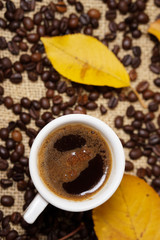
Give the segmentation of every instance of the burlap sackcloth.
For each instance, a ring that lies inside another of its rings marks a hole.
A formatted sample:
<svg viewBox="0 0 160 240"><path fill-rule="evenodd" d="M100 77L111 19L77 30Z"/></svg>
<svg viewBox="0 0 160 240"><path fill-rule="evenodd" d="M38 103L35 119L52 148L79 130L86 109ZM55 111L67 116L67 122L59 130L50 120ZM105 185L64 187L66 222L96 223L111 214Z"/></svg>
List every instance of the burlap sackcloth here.
<svg viewBox="0 0 160 240"><path fill-rule="evenodd" d="M138 77L136 81L131 83L134 88L139 82L143 80L147 80L150 85L150 89L154 91L158 91L158 88L153 84L153 80L158 76L149 71L148 67L150 63L150 59L153 45L153 43L148 36L147 31L149 24L139 26L143 34L140 39L133 39L133 46L139 45L142 50L142 54L141 58L142 62L139 68L137 69ZM1 84L5 90L4 96L10 96L14 99L14 103L20 102L21 97L27 97L32 100L34 99L37 100L44 96L45 96L46 90L42 81L39 78L38 81L34 82L29 81L26 73L23 73L23 83L16 85L12 84L8 79ZM95 111L87 111L87 114L94 116L102 120L108 124L114 129L118 136L126 141L129 137L123 130L117 130L114 126L114 122L115 116L119 115L124 116L129 103L125 101L120 101L117 107L113 110L108 109L108 112L104 115L101 114L99 108ZM102 1L98 0L80 0L84 5L86 13L90 8L96 8L100 10L101 14L101 18L99 22L99 28L96 30L94 30L94 35L98 36L102 39L108 31L108 24L109 22L105 20L105 13L107 9L107 5L102 3ZM6 214L10 214L14 211L18 211L23 212L22 209L24 196L24 192L17 191L17 187L15 181L13 186L5 190L0 187L0 195L6 194L14 196L15 200L14 206L10 208L6 208L1 205L0 207ZM2 104L0 107L0 127L7 127L7 123L18 119L18 117L13 114L11 110L7 110ZM159 13L159 9L154 6L153 0L149 0L147 3L146 13L148 13L150 19L150 23L154 21L156 17ZM138 167L147 167L146 157L142 157L134 162L134 170L130 173L135 175ZM113 45L117 44L121 46L122 42L123 33L119 32L118 33L116 40L109 44L109 49L113 49ZM0 36L4 36L9 42L15 34L11 33L7 30L5 31L0 28ZM0 57L8 56L13 62L19 59L19 56L14 56L10 54L7 50L0 52ZM29 156L30 149L28 145L29 138L23 134L23 142L25 145L25 156ZM46 0L41 2L36 2L36 7L35 11L39 10L42 5L47 5L51 0ZM108 108L107 105L108 100L101 97L97 100L98 105L102 104ZM143 112L148 111L141 108L139 101L133 104L136 110L143 110ZM74 7L66 5L68 9L65 15L68 16L71 12L75 12ZM123 20L126 16L122 15L118 13L118 15L115 21L118 23ZM14 229L18 231L19 234L25 231L18 226L14 226ZM123 57L126 53L122 48L117 56ZM124 125L132 121L124 117ZM128 151L129 150L125 149L126 160L129 160ZM0 172L0 177L5 178L7 173ZM14 2L16 6L19 6L20 2L19 0L15 0ZM0 17L3 17L5 8L0 13ZM30 12L32 13L26 14L29 16L33 16L34 12ZM30 127L35 127L32 121ZM67 95L63 94L63 98L65 99ZM128 67L127 69L128 73L131 68ZM60 17L57 13L56 18ZM52 1L56 3L58 1L54 0ZM149 183L152 180L147 179ZM127 53L131 53L130 49Z"/></svg>

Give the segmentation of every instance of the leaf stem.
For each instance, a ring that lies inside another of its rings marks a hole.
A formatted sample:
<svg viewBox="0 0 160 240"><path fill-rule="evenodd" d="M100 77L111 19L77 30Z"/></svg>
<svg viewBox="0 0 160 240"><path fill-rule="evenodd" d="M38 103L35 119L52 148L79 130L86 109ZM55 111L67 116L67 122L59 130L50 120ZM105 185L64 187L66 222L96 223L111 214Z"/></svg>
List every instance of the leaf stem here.
<svg viewBox="0 0 160 240"><path fill-rule="evenodd" d="M84 225L82 222L79 227L78 227L74 230L68 234L63 237L57 240L65 240L72 236L82 229L84 226Z"/></svg>
<svg viewBox="0 0 160 240"><path fill-rule="evenodd" d="M130 87L137 97L142 107L146 109L147 107L145 103L140 96L136 89L134 89L131 85Z"/></svg>

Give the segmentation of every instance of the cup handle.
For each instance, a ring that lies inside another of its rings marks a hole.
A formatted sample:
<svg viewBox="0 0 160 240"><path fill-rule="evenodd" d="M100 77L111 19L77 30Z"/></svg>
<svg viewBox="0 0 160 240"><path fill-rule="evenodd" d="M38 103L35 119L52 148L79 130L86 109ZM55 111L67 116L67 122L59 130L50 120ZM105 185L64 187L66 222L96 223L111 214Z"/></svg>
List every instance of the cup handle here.
<svg viewBox="0 0 160 240"><path fill-rule="evenodd" d="M32 224L37 218L45 208L48 204L48 202L39 194L37 194L28 207L25 211L23 217L24 219L27 223Z"/></svg>

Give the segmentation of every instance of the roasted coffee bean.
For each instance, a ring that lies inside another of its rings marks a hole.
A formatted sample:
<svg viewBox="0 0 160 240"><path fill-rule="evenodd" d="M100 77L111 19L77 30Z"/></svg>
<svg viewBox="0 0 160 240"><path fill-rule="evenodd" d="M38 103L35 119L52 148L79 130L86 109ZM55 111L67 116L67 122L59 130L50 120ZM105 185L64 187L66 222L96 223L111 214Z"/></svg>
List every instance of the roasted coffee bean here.
<svg viewBox="0 0 160 240"><path fill-rule="evenodd" d="M123 49L127 50L131 49L132 45L132 39L129 37L127 36L123 39L122 44Z"/></svg>
<svg viewBox="0 0 160 240"><path fill-rule="evenodd" d="M136 95L133 91L130 91L128 94L128 100L131 102L136 102L138 99Z"/></svg>
<svg viewBox="0 0 160 240"><path fill-rule="evenodd" d="M113 31L113 33L117 31L117 24L115 22L111 21L109 24L109 28L112 33Z"/></svg>
<svg viewBox="0 0 160 240"><path fill-rule="evenodd" d="M138 135L143 138L148 138L149 136L149 134L147 130L146 129L142 129L142 128L138 131Z"/></svg>
<svg viewBox="0 0 160 240"><path fill-rule="evenodd" d="M6 240L12 240L17 239L18 235L18 232L16 230L13 230L9 231L9 232L6 237Z"/></svg>
<svg viewBox="0 0 160 240"><path fill-rule="evenodd" d="M18 103L15 104L14 103L12 109L15 114L20 114L21 112L21 105Z"/></svg>
<svg viewBox="0 0 160 240"><path fill-rule="evenodd" d="M128 11L128 3L127 5L126 1L119 1L118 7L119 11L123 14L126 14Z"/></svg>
<svg viewBox="0 0 160 240"><path fill-rule="evenodd" d="M0 131L0 138L3 140L7 140L9 136L9 132L7 128L1 128Z"/></svg>
<svg viewBox="0 0 160 240"><path fill-rule="evenodd" d="M133 126L128 124L129 125L124 125L123 128L124 132L128 133L129 134L133 132L134 130Z"/></svg>
<svg viewBox="0 0 160 240"><path fill-rule="evenodd" d="M130 105L127 109L126 114L128 118L129 116L129 118L134 116L135 114L135 110L134 106Z"/></svg>
<svg viewBox="0 0 160 240"><path fill-rule="evenodd" d="M143 94L143 98L146 100L150 99L154 97L154 92L148 89L149 90L144 91Z"/></svg>
<svg viewBox="0 0 160 240"><path fill-rule="evenodd" d="M124 145L124 147L128 148L132 148L135 147L136 144L135 141L131 140L128 140Z"/></svg>
<svg viewBox="0 0 160 240"><path fill-rule="evenodd" d="M135 116L134 116L136 120L143 120L144 118L144 113L141 111L139 110L135 112Z"/></svg>
<svg viewBox="0 0 160 240"><path fill-rule="evenodd" d="M136 129L140 129L142 125L142 122L138 120L134 120L132 123L132 126Z"/></svg>
<svg viewBox="0 0 160 240"><path fill-rule="evenodd" d="M39 119L39 111L37 111L33 106L29 109L29 113L31 117L32 118L36 120Z"/></svg>
<svg viewBox="0 0 160 240"><path fill-rule="evenodd" d="M136 88L136 90L140 93L141 93L148 89L149 85L150 84L146 81L141 81Z"/></svg>
<svg viewBox="0 0 160 240"><path fill-rule="evenodd" d="M142 11L145 10L146 6L145 2L142 0L137 0L136 3L138 10Z"/></svg>
<svg viewBox="0 0 160 240"><path fill-rule="evenodd" d="M107 113L107 111L106 107L102 104L100 106L100 110L102 115Z"/></svg>
<svg viewBox="0 0 160 240"><path fill-rule="evenodd" d="M131 171L135 168L134 167L133 163L127 160L125 162L125 171Z"/></svg>
<svg viewBox="0 0 160 240"><path fill-rule="evenodd" d="M134 69L139 67L141 63L141 59L138 57L134 57L136 58L132 58L132 62L131 65Z"/></svg>
<svg viewBox="0 0 160 240"><path fill-rule="evenodd" d="M44 119L45 123L48 119L52 117L52 113L50 112L44 112L41 117L43 121Z"/></svg>
<svg viewBox="0 0 160 240"><path fill-rule="evenodd" d="M74 17L76 18L70 18L68 24L69 28L73 29L77 28L79 20L78 17Z"/></svg>
<svg viewBox="0 0 160 240"><path fill-rule="evenodd" d="M21 143L18 144L18 146L17 144L15 149L16 151L19 155L20 156L22 156L24 153L24 145Z"/></svg>
<svg viewBox="0 0 160 240"><path fill-rule="evenodd" d="M68 106L71 107L75 104L77 100L77 96L75 94L73 97L72 95L67 103Z"/></svg>
<svg viewBox="0 0 160 240"><path fill-rule="evenodd" d="M59 1L55 6L56 6L56 10L60 13L63 13L67 11L67 7L65 3L63 1Z"/></svg>
<svg viewBox="0 0 160 240"><path fill-rule="evenodd" d="M10 132L15 129L16 125L16 122L12 121L11 120L8 124L8 128L9 132Z"/></svg>
<svg viewBox="0 0 160 240"><path fill-rule="evenodd" d="M6 141L6 147L9 151L10 150L14 149L16 144L14 140L12 138L8 138Z"/></svg>
<svg viewBox="0 0 160 240"><path fill-rule="evenodd" d="M38 80L38 76L37 76L36 72L32 71L30 72L28 72L28 79L32 81L33 82L37 81Z"/></svg>
<svg viewBox="0 0 160 240"><path fill-rule="evenodd" d="M29 109L31 105L31 101L28 99L30 98L24 97L21 99L21 103L22 107L27 108L25 109Z"/></svg>
<svg viewBox="0 0 160 240"><path fill-rule="evenodd" d="M154 78L154 84L158 87L160 88L160 78L156 78L155 80Z"/></svg>
<svg viewBox="0 0 160 240"><path fill-rule="evenodd" d="M49 109L50 108L50 104L48 99L44 97L43 96L40 100L41 107L44 109Z"/></svg>
<svg viewBox="0 0 160 240"><path fill-rule="evenodd" d="M60 93L64 93L66 91L67 87L67 85L65 81L59 81L57 85L57 91Z"/></svg>
<svg viewBox="0 0 160 240"><path fill-rule="evenodd" d="M153 149L152 147L154 153L159 157L160 157L160 145L158 144L154 146L153 145Z"/></svg>
<svg viewBox="0 0 160 240"><path fill-rule="evenodd" d="M57 105L56 105L52 107L52 113L55 115L59 115L61 110L59 106Z"/></svg>
<svg viewBox="0 0 160 240"><path fill-rule="evenodd" d="M27 35L27 39L29 43L37 43L39 40L39 35L36 33L32 33Z"/></svg>
<svg viewBox="0 0 160 240"><path fill-rule="evenodd" d="M41 120L43 119L39 119L35 121L36 126L40 128L43 128L45 125L46 124L45 121Z"/></svg>
<svg viewBox="0 0 160 240"><path fill-rule="evenodd" d="M88 25L90 21L90 18L87 14L83 13L81 14L79 19L83 26L84 25Z"/></svg>
<svg viewBox="0 0 160 240"><path fill-rule="evenodd" d="M93 101L91 101L87 103L85 107L86 107L86 109L90 110L94 110L99 106Z"/></svg>
<svg viewBox="0 0 160 240"><path fill-rule="evenodd" d="M42 13L38 12L34 14L33 21L35 25L40 25L41 22L43 18Z"/></svg>
<svg viewBox="0 0 160 240"><path fill-rule="evenodd" d="M117 98L113 96L113 98L112 96L108 103L108 107L111 109L114 109L118 104L118 99Z"/></svg>
<svg viewBox="0 0 160 240"><path fill-rule="evenodd" d="M10 54L17 55L19 54L19 48L17 44L15 44L17 43L13 41L9 41L8 44L8 50L12 53Z"/></svg>
<svg viewBox="0 0 160 240"><path fill-rule="evenodd" d="M9 152L8 151L4 146L0 145L0 157L3 159L8 159L9 156Z"/></svg>
<svg viewBox="0 0 160 240"><path fill-rule="evenodd" d="M88 26L87 28L87 25L84 29L84 34L88 35L92 35L93 34L93 30L92 27Z"/></svg>
<svg viewBox="0 0 160 240"><path fill-rule="evenodd" d="M157 118L157 122L160 128L160 113L159 116Z"/></svg>
<svg viewBox="0 0 160 240"><path fill-rule="evenodd" d="M147 173L145 168L138 168L137 171L136 175L140 178L144 178L145 177Z"/></svg>
<svg viewBox="0 0 160 240"><path fill-rule="evenodd" d="M21 220L21 218L22 218L20 213L18 212L13 212L10 219L13 224L19 224Z"/></svg>
<svg viewBox="0 0 160 240"><path fill-rule="evenodd" d="M149 121L147 122L146 123L146 129L150 132L154 132L156 129L155 124L153 122Z"/></svg>
<svg viewBox="0 0 160 240"><path fill-rule="evenodd" d="M7 161L0 158L0 171L3 171L7 170L8 166L8 162Z"/></svg>
<svg viewBox="0 0 160 240"><path fill-rule="evenodd" d="M31 138L35 138L37 134L37 131L36 130L32 128L28 128L26 131L27 136L29 136Z"/></svg>
<svg viewBox="0 0 160 240"><path fill-rule="evenodd" d="M141 48L138 46L133 47L132 49L134 56L139 57L141 56Z"/></svg>
<svg viewBox="0 0 160 240"><path fill-rule="evenodd" d="M12 196L8 195L5 195L1 197L1 204L4 206L12 206L14 203L14 198Z"/></svg>
<svg viewBox="0 0 160 240"><path fill-rule="evenodd" d="M157 91L154 95L154 101L158 103L160 103L160 93L158 92Z"/></svg>
<svg viewBox="0 0 160 240"><path fill-rule="evenodd" d="M41 106L39 101L35 100L32 101L32 105L36 110L40 110Z"/></svg>
<svg viewBox="0 0 160 240"><path fill-rule="evenodd" d="M12 62L11 61L8 57L4 57L1 59L2 69L5 70L12 67Z"/></svg>
<svg viewBox="0 0 160 240"><path fill-rule="evenodd" d="M160 74L160 66L157 65L153 63L152 64L151 63L149 67L152 72L156 74Z"/></svg>
<svg viewBox="0 0 160 240"><path fill-rule="evenodd" d="M118 25L118 30L120 31L124 31L126 29L126 25L125 22L120 22Z"/></svg>
<svg viewBox="0 0 160 240"><path fill-rule="evenodd" d="M89 10L88 11L87 13L90 18L99 19L101 16L101 14L98 9L95 9L93 8Z"/></svg>
<svg viewBox="0 0 160 240"><path fill-rule="evenodd" d="M155 177L159 177L160 175L160 166L156 165L153 165L152 168L152 173Z"/></svg>
<svg viewBox="0 0 160 240"><path fill-rule="evenodd" d="M157 111L159 107L157 102L153 101L149 103L148 107L149 111L153 112Z"/></svg>
<svg viewBox="0 0 160 240"><path fill-rule="evenodd" d="M99 93L97 92L91 92L88 97L88 99L94 101L98 99L99 97Z"/></svg>
<svg viewBox="0 0 160 240"><path fill-rule="evenodd" d="M0 182L1 187L4 189L5 189L12 186L13 185L13 181L9 179L1 179Z"/></svg>
<svg viewBox="0 0 160 240"><path fill-rule="evenodd" d="M19 73L23 72L24 71L24 67L23 66L20 62L16 61L13 66L15 71Z"/></svg>
<svg viewBox="0 0 160 240"><path fill-rule="evenodd" d="M106 20L114 20L116 17L116 11L114 10L110 10L106 11L106 12L105 16Z"/></svg>
<svg viewBox="0 0 160 240"><path fill-rule="evenodd" d="M21 142L22 140L22 135L20 131L18 130L14 130L12 133L12 139L17 142Z"/></svg>
<svg viewBox="0 0 160 240"><path fill-rule="evenodd" d="M34 24L32 19L29 17L24 17L23 20L23 24L26 30L30 31L34 28Z"/></svg>
<svg viewBox="0 0 160 240"><path fill-rule="evenodd" d="M131 55L128 54L124 56L122 60L123 65L125 66L129 66L131 64L132 60L132 59Z"/></svg>
<svg viewBox="0 0 160 240"><path fill-rule="evenodd" d="M152 120L156 117L155 116L153 112L150 112L146 114L144 118L144 121L147 122Z"/></svg>
<svg viewBox="0 0 160 240"><path fill-rule="evenodd" d="M30 122L30 115L28 113L22 112L20 115L20 120L25 124L29 124Z"/></svg>
<svg viewBox="0 0 160 240"><path fill-rule="evenodd" d="M123 117L121 116L117 116L114 121L114 124L117 129L119 129L123 127Z"/></svg>
<svg viewBox="0 0 160 240"><path fill-rule="evenodd" d="M22 75L19 73L13 73L10 78L10 81L15 84L20 84L18 83L22 82Z"/></svg>
<svg viewBox="0 0 160 240"><path fill-rule="evenodd" d="M31 60L34 62L39 62L40 61L42 57L40 53L33 53L31 56Z"/></svg>
<svg viewBox="0 0 160 240"><path fill-rule="evenodd" d="M25 191L27 187L27 182L23 180L19 180L21 181L18 181L17 186L18 190L21 191Z"/></svg>
<svg viewBox="0 0 160 240"><path fill-rule="evenodd" d="M131 159L136 160L142 156L142 152L140 148L134 148L130 151L129 155Z"/></svg>
<svg viewBox="0 0 160 240"><path fill-rule="evenodd" d="M44 26L43 25L39 25L37 28L37 32L40 37L45 36L46 32L46 30Z"/></svg>
<svg viewBox="0 0 160 240"><path fill-rule="evenodd" d="M7 22L2 18L0 18L0 28L5 29L7 26Z"/></svg>
<svg viewBox="0 0 160 240"><path fill-rule="evenodd" d="M152 134L154 135L150 135L149 140L149 144L154 145L158 144L159 142L160 144L160 136L157 134Z"/></svg>
<svg viewBox="0 0 160 240"><path fill-rule="evenodd" d="M19 160L19 162L20 162L22 166L27 167L28 165L29 160L28 157L26 157L22 156Z"/></svg>
<svg viewBox="0 0 160 240"><path fill-rule="evenodd" d="M79 13L79 12L83 12L84 8L82 3L78 1L76 1L75 6L76 11Z"/></svg>
<svg viewBox="0 0 160 240"><path fill-rule="evenodd" d="M25 131L26 130L26 126L25 125L21 120L17 120L17 127L18 127L23 131Z"/></svg>
<svg viewBox="0 0 160 240"><path fill-rule="evenodd" d="M157 158L155 156L152 156L148 157L147 163L150 165L155 165L157 161Z"/></svg>
<svg viewBox="0 0 160 240"><path fill-rule="evenodd" d="M7 42L5 38L5 37L0 36L0 50L3 50L7 48Z"/></svg>
<svg viewBox="0 0 160 240"><path fill-rule="evenodd" d="M139 12L137 18L137 19L139 23L144 24L148 23L149 19L148 15L147 14L143 12Z"/></svg>
<svg viewBox="0 0 160 240"><path fill-rule="evenodd" d="M18 162L20 157L19 153L18 153L15 151L13 151L10 156L10 159L12 163Z"/></svg>

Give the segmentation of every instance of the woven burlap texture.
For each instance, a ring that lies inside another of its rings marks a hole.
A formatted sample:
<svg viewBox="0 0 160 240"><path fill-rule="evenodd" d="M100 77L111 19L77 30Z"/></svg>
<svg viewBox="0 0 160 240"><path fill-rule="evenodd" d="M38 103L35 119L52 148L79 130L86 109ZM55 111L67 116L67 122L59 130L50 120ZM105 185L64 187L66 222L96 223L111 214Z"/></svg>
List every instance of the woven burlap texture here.
<svg viewBox="0 0 160 240"><path fill-rule="evenodd" d="M143 34L141 38L137 40L135 38L133 41L133 46L139 45L142 49L142 54L141 58L142 62L140 66L137 70L138 75L138 79L131 84L134 88L138 83L143 80L147 80L150 84L150 88L154 91L158 91L158 90L153 83L153 80L156 76L149 69L150 60L153 44L149 37L147 33L147 29L149 25L150 24L139 26ZM39 99L45 95L46 90L43 83L39 78L37 82L32 82L28 80L26 72L23 75L23 82L18 85L11 84L9 80L4 81L1 85L5 88L5 92L4 96L10 96L14 99L14 103L19 102L22 97L28 97L33 100L34 99ZM115 116L119 115L124 116L129 103L123 101L118 103L118 105L115 110L108 109L107 114L101 116L100 110L92 111L88 111L88 114L96 117L102 120L108 124L114 129L118 136L126 141L129 137L121 130L117 130L114 126L114 122ZM99 28L94 31L94 35L103 38L108 31L108 24L109 22L105 20L105 13L107 9L107 5L102 3L102 1L98 0L80 0L84 5L86 11L91 8L97 8L101 13L101 19L99 23ZM17 191L16 183L14 183L12 187L11 187L6 190L0 189L0 195L6 194L9 195L13 195L15 198L15 202L13 207L9 208L3 208L4 214L9 214L14 211L18 211L23 212L22 208L23 204L24 194L25 193ZM2 104L0 107L0 127L6 127L9 121L13 121L19 118L13 114L11 110L7 110ZM153 5L153 0L149 0L147 3L147 7L146 11L150 18L150 22L154 22L155 18L159 13L159 9ZM135 175L138 167L144 167L147 165L145 156L134 162L135 169L130 173ZM118 33L116 40L108 45L111 50L116 43L121 46L123 34L122 33ZM11 40L15 33L10 33L8 30L4 31L5 30L0 29L0 36L4 36L8 41ZM8 56L13 62L19 59L19 56L12 56L9 52L5 50L0 52L0 57ZM28 138L23 133L23 142L25 145L25 155L29 156ZM47 5L51 0L46 0L41 2L36 2L36 12L43 5ZM98 105L102 104L107 107L107 100L101 97L98 101ZM67 6L68 9L65 15L68 16L71 12L75 12L75 8L72 6ZM133 104L136 110L141 110L145 111L138 102ZM116 21L117 23L123 20L125 16L118 14ZM119 57L123 57L126 53L121 49L119 53ZM20 227L14 226L14 227L19 233L23 233L23 231ZM125 116L124 121L125 125L126 124L132 121L128 120ZM128 152L127 148L125 151L126 159L129 159ZM0 172L0 177L4 178L6 177L5 173ZM19 7L20 1L16 0L13 2ZM4 8L0 13L0 17L4 15ZM33 16L34 12L25 14L29 16ZM32 121L30 126L35 127ZM56 18L61 17L57 13ZM127 71L129 71L131 67L127 67ZM63 95L64 99L66 97L64 93ZM53 2L58 2L54 0Z"/></svg>

